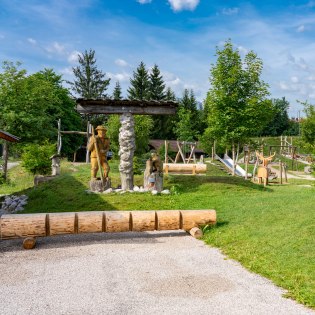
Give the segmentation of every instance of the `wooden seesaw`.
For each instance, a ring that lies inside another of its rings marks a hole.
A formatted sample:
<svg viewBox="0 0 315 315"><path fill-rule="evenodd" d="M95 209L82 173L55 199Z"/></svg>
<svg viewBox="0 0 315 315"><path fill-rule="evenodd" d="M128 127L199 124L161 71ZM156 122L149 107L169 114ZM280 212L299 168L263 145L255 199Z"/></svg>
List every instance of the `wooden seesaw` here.
<svg viewBox="0 0 315 315"><path fill-rule="evenodd" d="M169 230L175 230L182 229L188 232L193 236L197 238L202 237L202 232L199 228L199 226L216 223L216 210L163 210L161 211L100 211L78 212L52 213L30 214L7 214L0 217L0 240L19 238L25 238L22 245L26 249L31 249L35 247L36 243L35 237L41 237L57 235L105 232L106 233L115 232Z"/></svg>

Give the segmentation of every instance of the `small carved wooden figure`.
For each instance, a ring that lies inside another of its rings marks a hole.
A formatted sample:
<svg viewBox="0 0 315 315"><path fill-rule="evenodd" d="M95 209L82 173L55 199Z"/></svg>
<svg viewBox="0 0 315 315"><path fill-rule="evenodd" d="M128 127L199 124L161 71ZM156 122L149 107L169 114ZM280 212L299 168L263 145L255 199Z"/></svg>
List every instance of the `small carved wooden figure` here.
<svg viewBox="0 0 315 315"><path fill-rule="evenodd" d="M146 162L146 167L144 175L144 188L151 190L156 190L160 192L162 190L163 176L163 167L159 156L156 152L152 152L150 157Z"/></svg>

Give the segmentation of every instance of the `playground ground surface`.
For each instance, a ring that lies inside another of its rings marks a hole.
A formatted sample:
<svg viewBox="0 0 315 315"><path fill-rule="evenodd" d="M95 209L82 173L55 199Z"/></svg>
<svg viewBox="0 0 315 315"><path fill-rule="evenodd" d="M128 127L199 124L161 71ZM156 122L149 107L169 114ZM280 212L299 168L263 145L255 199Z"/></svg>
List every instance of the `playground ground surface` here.
<svg viewBox="0 0 315 315"><path fill-rule="evenodd" d="M153 196L149 193L141 194L134 193L116 194L86 194L89 177L89 165L82 164L62 163L62 175L55 180L34 188L32 186L32 176L26 175L19 165L9 171L11 183L0 186L0 194L11 193L29 195L29 201L25 213L70 211L103 210L215 209L217 210L218 222L214 228L205 228L205 242L220 249L225 255L238 261L250 271L262 275L287 290L285 295L315 309L315 273L314 264L315 258L314 245L315 217L314 206L315 202L314 181L295 179L289 179L289 184L283 185L275 182L266 188L240 178L234 178L212 165L208 165L207 176L170 176L165 179L165 188L170 189L171 195ZM119 183L119 175L117 169L117 164L114 160L111 164L112 171L111 175L114 188ZM197 267L202 270L207 263L208 257L202 258L203 264ZM142 176L136 176L135 181L139 186L142 182ZM204 284L200 281L201 289Z"/></svg>
<svg viewBox="0 0 315 315"><path fill-rule="evenodd" d="M275 286L269 281L244 269L239 263L225 258L218 249L211 248L182 231L172 232L164 232L78 235L44 238L39 240L37 248L31 251L23 251L18 240L8 241L0 243L0 263L1 269L0 280L0 294L2 300L0 314L170 314L261 314L306 315L315 313L292 300L282 297L284 291Z"/></svg>

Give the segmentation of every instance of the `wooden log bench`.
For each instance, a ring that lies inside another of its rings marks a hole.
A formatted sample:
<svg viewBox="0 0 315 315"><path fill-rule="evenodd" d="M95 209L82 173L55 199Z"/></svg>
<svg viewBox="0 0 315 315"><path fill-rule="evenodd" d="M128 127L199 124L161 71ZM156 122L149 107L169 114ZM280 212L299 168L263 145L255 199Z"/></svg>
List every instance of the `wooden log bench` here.
<svg viewBox="0 0 315 315"><path fill-rule="evenodd" d="M163 163L163 172L167 175L168 173L181 174L189 174L193 175L200 174L205 174L207 170L207 165L205 164L194 164L174 163Z"/></svg>
<svg viewBox="0 0 315 315"><path fill-rule="evenodd" d="M41 237L68 234L95 233L102 232L108 233L112 232L143 231L149 231L176 230L181 229L191 233L191 235L197 238L201 237L202 233L199 227L204 225L216 223L216 210L162 210L158 211L100 211L78 212L52 213L28 214L5 214L0 217L0 240L19 238L24 238L23 246L27 249L34 248L36 243L36 237Z"/></svg>

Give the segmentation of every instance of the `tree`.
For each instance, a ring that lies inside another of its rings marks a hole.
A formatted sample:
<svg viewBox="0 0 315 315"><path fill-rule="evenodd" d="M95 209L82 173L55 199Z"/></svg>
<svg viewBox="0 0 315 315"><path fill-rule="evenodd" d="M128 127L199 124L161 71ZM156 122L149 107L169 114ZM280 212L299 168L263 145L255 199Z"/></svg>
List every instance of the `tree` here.
<svg viewBox="0 0 315 315"><path fill-rule="evenodd" d="M131 85L129 89L127 90L128 94L128 98L131 99L148 100L150 96L150 85L148 72L146 69L145 65L142 61L137 69L133 73L133 78L130 79L130 83Z"/></svg>
<svg viewBox="0 0 315 315"><path fill-rule="evenodd" d="M95 56L95 50L90 49L89 51L85 50L83 54L78 54L78 58L79 66L74 67L72 68L75 78L74 82L68 82L75 93L77 95L80 97L89 99L96 98L102 98L107 96L106 93L107 88L110 82L110 79L106 79L106 74L97 68Z"/></svg>
<svg viewBox="0 0 315 315"><path fill-rule="evenodd" d="M79 115L75 110L75 103L71 98L67 89L62 86L62 78L50 69L46 69L28 76L25 70L19 70L20 64L14 64L11 62L3 62L3 71L0 75L0 129L7 131L20 137L22 146L26 143L41 143L46 140L55 142L57 138L57 119L63 118L63 125L65 129L81 128L81 119ZM77 138L68 142L67 139L64 143L64 148L67 152L74 149L83 140Z"/></svg>
<svg viewBox="0 0 315 315"><path fill-rule="evenodd" d="M130 83L131 85L127 91L129 99L147 100L149 97L149 86L150 86L148 73L143 62L141 62L136 71L133 72L133 78L130 79ZM143 116L135 115L135 126L136 148L136 154L140 154L145 152L147 148L149 141L150 132L152 131L153 124L152 117L144 115Z"/></svg>
<svg viewBox="0 0 315 315"><path fill-rule="evenodd" d="M151 72L149 76L149 99L152 100L161 101L165 100L166 95L165 92L165 86L163 78L160 72L159 67L155 64L151 71Z"/></svg>
<svg viewBox="0 0 315 315"><path fill-rule="evenodd" d="M266 127L262 130L261 135L266 136L277 136L284 135L289 129L291 125L290 124L289 116L288 115L289 103L284 97L281 99L273 99L272 101L272 105L274 113L272 120L269 123Z"/></svg>
<svg viewBox="0 0 315 315"><path fill-rule="evenodd" d="M113 92L113 96L112 96L114 100L120 100L122 99L122 95L121 88L119 81L117 81Z"/></svg>
<svg viewBox="0 0 315 315"><path fill-rule="evenodd" d="M184 89L183 96L179 103L178 116L178 120L176 124L174 129L177 139L184 141L192 141L198 139L198 129L197 127L199 123L198 116L199 116L197 108L197 103L194 94L193 90Z"/></svg>
<svg viewBox="0 0 315 315"><path fill-rule="evenodd" d="M229 39L225 44L223 49L216 48L217 62L212 67L210 71L210 79L211 87L207 94L205 102L205 109L207 116L208 126L206 132L209 139L216 139L227 145L232 144L233 159L235 163L235 145L244 142L249 137L262 130L272 117L272 110L271 101L266 98L269 96L268 85L261 78L263 66L262 60L251 50L242 61L238 50L233 48L231 41Z"/></svg>
<svg viewBox="0 0 315 315"><path fill-rule="evenodd" d="M315 153L315 105L310 104L307 102L301 102L304 107L304 111L306 115L306 117L302 122L302 138L308 145L311 150Z"/></svg>

